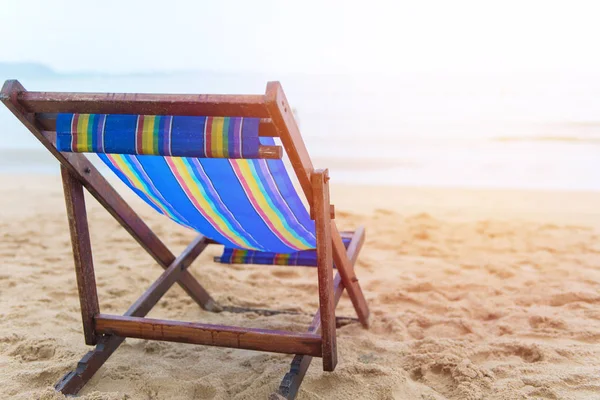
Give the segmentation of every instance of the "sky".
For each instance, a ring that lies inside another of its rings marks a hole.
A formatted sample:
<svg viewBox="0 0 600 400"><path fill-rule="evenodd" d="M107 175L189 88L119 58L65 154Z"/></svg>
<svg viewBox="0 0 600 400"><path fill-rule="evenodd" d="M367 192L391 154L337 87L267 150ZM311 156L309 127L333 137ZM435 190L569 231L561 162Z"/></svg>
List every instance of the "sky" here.
<svg viewBox="0 0 600 400"><path fill-rule="evenodd" d="M207 69L211 70L343 74L368 73L396 74L411 71L536 71L541 70L600 71L600 57L597 41L600 36L600 26L597 22L600 6L599 1L535 1L531 0L475 1L450 0L436 1L344 1L226 0L218 1L146 0L142 1L0 0L0 62L40 62L62 72L91 71L114 73Z"/></svg>

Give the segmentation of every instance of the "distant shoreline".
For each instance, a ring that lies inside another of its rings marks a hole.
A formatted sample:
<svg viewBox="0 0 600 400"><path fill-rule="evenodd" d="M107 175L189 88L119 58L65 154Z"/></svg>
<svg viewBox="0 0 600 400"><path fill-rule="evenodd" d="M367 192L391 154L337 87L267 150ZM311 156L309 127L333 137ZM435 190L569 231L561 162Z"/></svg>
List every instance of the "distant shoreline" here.
<svg viewBox="0 0 600 400"><path fill-rule="evenodd" d="M508 136L500 136L492 138L492 141L501 142L554 142L577 143L600 144L600 137L595 137L587 138L589 137L566 136L530 136L526 137Z"/></svg>

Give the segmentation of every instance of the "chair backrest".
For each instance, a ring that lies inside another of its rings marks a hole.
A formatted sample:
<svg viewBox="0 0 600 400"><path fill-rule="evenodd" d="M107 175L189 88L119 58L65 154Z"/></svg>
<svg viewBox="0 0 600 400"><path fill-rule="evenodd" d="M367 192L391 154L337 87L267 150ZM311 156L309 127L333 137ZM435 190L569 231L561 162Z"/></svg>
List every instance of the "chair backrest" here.
<svg viewBox="0 0 600 400"><path fill-rule="evenodd" d="M93 93L25 92L19 95L19 101L48 132L57 132L57 146L60 151L87 152L112 152L116 154L158 154L162 155L227 158L261 158L274 159L281 158L283 152L281 146L264 146L259 143L258 136L273 137L279 135L269 116L263 95L220 95ZM137 136L157 141L157 147L137 145ZM174 146L160 146L159 136L169 138ZM72 140L78 136L87 139L82 141ZM236 151L240 146L247 151ZM174 148L175 153L167 154ZM207 143L214 145L206 147Z"/></svg>
<svg viewBox="0 0 600 400"><path fill-rule="evenodd" d="M191 95L33 92L22 90L11 93L13 103L20 107L59 151L94 152L136 193L153 208L181 224L189 227L229 247L288 253L315 247L314 223L298 194L282 161L282 147L275 144L274 137L280 137L287 150L293 169L310 205L313 199L308 177L313 168L279 83L269 83L266 95ZM245 149L236 150L237 140L248 143ZM228 134L239 133L236 138Z"/></svg>

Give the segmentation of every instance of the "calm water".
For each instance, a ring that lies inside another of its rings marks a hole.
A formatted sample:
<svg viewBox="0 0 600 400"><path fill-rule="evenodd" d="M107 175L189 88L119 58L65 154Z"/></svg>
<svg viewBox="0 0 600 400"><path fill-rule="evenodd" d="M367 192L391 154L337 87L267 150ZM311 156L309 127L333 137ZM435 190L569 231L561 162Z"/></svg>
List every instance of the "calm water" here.
<svg viewBox="0 0 600 400"><path fill-rule="evenodd" d="M20 79L29 90L194 93L263 93L266 80L280 79L292 105L296 110L302 131L311 154L319 167L330 167L334 180L339 182L384 184L584 190L600 190L600 77L572 77L567 74L534 74L517 76L477 76L467 75L439 76L415 75L391 78L379 77L274 76L257 74L184 73L178 74L115 76L56 76ZM6 109L0 107L0 172L57 173L58 167L35 140Z"/></svg>

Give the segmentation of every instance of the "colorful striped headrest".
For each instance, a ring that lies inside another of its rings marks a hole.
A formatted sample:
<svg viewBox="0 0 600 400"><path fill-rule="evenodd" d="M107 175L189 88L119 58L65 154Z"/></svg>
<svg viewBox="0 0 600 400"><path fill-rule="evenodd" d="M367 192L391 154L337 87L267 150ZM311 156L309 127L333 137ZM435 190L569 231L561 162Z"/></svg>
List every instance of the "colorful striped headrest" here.
<svg viewBox="0 0 600 400"><path fill-rule="evenodd" d="M56 123L57 139L57 150L65 152L84 152L122 154L153 155L206 158L258 158L260 142L258 135L259 118L176 116L105 114L58 114Z"/></svg>

